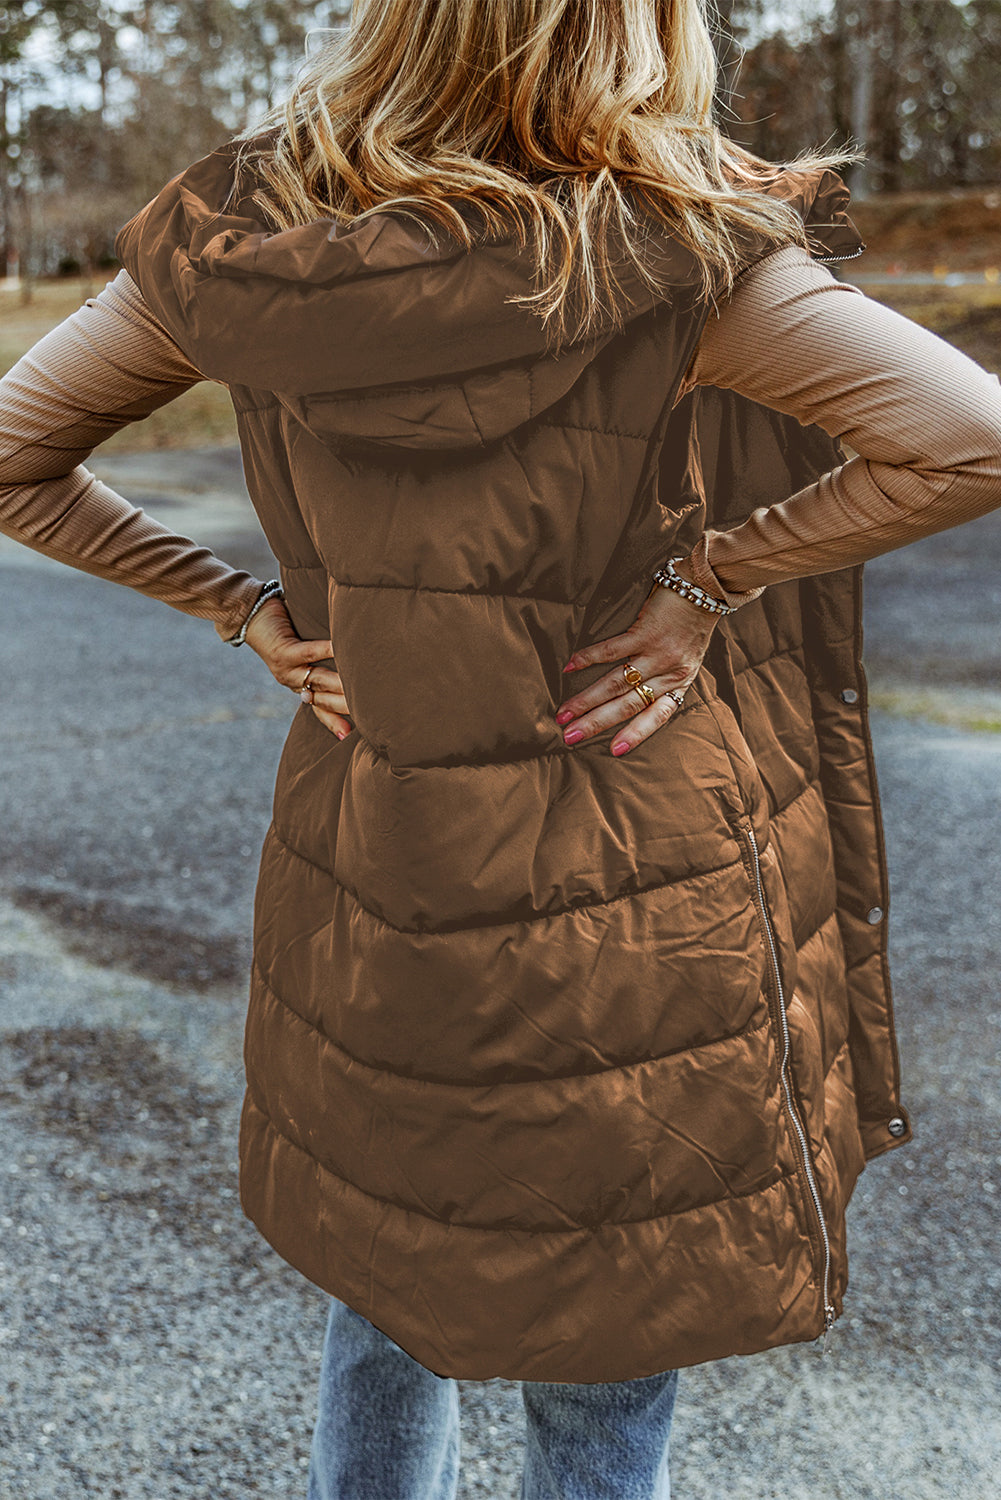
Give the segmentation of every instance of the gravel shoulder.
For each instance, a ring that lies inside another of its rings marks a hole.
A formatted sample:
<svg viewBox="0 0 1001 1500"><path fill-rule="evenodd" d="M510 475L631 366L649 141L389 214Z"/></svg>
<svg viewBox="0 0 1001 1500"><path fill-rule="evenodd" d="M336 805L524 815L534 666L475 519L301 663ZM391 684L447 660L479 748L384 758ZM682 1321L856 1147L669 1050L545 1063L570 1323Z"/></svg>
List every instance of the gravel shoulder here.
<svg viewBox="0 0 1001 1500"><path fill-rule="evenodd" d="M295 703L250 653L222 649L211 627L0 541L3 712L0 716L0 1132L0 1500L61 1500L67 1493L110 1500L302 1500L326 1299L276 1257L243 1218L236 1198L236 1133L242 1086L241 1047L253 888L277 759ZM1001 1125L998 953L1001 949L1001 734L961 727L1000 698L1001 512L868 565L865 656L875 697L899 707L872 713L891 871L890 953L913 1145L869 1166L849 1210L853 1281L827 1357L807 1345L684 1371L676 1416L672 1473L677 1500L946 1500L995 1500L1001 1464L1001 1336L994 1313L1001 1287L996 1246ZM94 458L91 467L172 524L269 577L268 554L242 491L238 454ZM516 1383L463 1381L463 1500L516 1500L524 1429ZM940 723L911 709L927 692L954 720ZM964 587L943 595L942 576Z"/></svg>

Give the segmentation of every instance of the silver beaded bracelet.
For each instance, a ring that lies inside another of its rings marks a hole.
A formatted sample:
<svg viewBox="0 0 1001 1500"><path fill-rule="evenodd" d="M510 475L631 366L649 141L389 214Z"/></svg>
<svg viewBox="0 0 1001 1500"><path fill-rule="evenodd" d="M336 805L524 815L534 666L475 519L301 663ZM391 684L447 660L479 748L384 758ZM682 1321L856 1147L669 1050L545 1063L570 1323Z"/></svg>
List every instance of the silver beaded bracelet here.
<svg viewBox="0 0 1001 1500"><path fill-rule="evenodd" d="M283 587L279 579L273 579L265 583L255 604L247 616L239 632L235 635L226 639L225 643L238 648L245 642L247 630L251 622L264 604L270 598L285 598Z"/></svg>
<svg viewBox="0 0 1001 1500"><path fill-rule="evenodd" d="M680 576L674 566L676 561L682 560L683 554L670 559L665 566L657 570L653 576L655 581L662 586L673 590L705 610L723 615L735 612L736 607L716 598L697 585Z"/></svg>

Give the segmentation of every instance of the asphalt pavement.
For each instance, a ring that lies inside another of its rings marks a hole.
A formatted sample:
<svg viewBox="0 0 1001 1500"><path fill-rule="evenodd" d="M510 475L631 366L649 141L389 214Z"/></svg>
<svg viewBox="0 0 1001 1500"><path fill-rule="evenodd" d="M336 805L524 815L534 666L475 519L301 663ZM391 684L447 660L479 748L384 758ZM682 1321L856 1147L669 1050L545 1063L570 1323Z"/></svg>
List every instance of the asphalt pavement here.
<svg viewBox="0 0 1001 1500"><path fill-rule="evenodd" d="M211 627L130 592L51 563L0 539L0 1140L0 1500L203 1500L302 1500L325 1307L323 1295L280 1261L241 1216L236 1194L236 1135L241 1092L241 1040L254 880L278 756L296 701L250 652L225 648ZM809 1344L683 1371L674 1428L672 1472L675 1500L996 1500L1001 1493L1001 1259L998 1252L1001 881L1001 511L867 565L865 658L878 708L871 715L891 872L890 944L906 1103L915 1125L915 1142L867 1167L849 1210L852 1282L826 1358ZM164 520L266 578L269 557L244 493L237 452L94 457L91 468ZM524 1426L516 1383L462 1381L463 1500L516 1500Z"/></svg>

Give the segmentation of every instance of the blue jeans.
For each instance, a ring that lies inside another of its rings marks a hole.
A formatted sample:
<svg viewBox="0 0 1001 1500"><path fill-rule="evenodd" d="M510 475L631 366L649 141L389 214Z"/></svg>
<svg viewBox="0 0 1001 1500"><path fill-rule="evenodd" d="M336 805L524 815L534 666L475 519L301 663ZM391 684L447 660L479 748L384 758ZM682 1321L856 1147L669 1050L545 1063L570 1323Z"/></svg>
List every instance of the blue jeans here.
<svg viewBox="0 0 1001 1500"><path fill-rule="evenodd" d="M322 1359L318 1413L311 1454L307 1500L455 1500L458 1487L460 1435L457 1381L436 1376L344 1303L332 1298ZM587 1384L521 1382L526 1421L526 1444L520 1500L669 1500L668 1450L678 1371L620 1382Z"/></svg>

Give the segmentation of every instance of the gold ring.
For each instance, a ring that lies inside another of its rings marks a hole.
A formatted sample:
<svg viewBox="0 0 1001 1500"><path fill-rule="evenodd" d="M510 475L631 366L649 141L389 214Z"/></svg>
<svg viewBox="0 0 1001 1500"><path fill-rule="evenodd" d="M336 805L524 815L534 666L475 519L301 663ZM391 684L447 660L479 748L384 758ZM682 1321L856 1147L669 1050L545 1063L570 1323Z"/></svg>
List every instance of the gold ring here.
<svg viewBox="0 0 1001 1500"><path fill-rule="evenodd" d="M632 686L637 686L644 682L642 675L637 669L627 662L623 668L623 674L626 681Z"/></svg>
<svg viewBox="0 0 1001 1500"><path fill-rule="evenodd" d="M299 692L302 701L307 704L311 704L313 700L310 678L313 667L310 667L307 671Z"/></svg>
<svg viewBox="0 0 1001 1500"><path fill-rule="evenodd" d="M650 706L656 700L656 695L652 689L643 680L641 682L634 684L633 690L637 692L641 697L645 706Z"/></svg>

